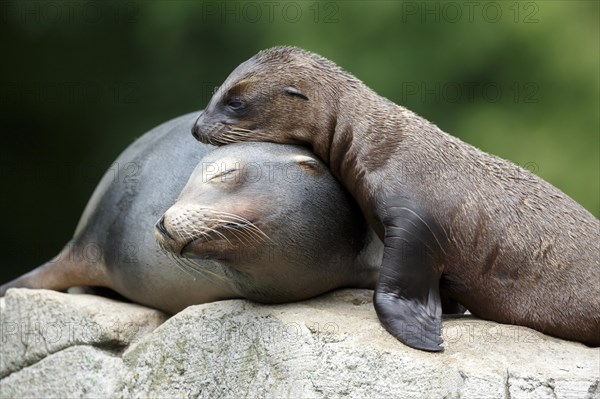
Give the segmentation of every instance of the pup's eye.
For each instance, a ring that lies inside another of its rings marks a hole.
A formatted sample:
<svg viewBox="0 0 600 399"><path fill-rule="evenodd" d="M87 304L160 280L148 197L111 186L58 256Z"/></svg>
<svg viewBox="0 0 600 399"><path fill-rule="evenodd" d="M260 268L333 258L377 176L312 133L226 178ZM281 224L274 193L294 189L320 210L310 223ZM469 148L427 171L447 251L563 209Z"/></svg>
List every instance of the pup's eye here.
<svg viewBox="0 0 600 399"><path fill-rule="evenodd" d="M232 109L234 110L238 110L244 107L244 103L238 99L232 99L227 102L227 106Z"/></svg>

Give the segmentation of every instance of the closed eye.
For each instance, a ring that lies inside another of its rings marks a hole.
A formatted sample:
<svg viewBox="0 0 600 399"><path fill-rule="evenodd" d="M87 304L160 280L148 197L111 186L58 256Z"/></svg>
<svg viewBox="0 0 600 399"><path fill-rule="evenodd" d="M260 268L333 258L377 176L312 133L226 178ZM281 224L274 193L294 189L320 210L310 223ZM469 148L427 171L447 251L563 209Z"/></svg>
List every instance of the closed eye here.
<svg viewBox="0 0 600 399"><path fill-rule="evenodd" d="M210 178L208 181L211 181L218 178L222 178L236 171L238 169L228 169L230 170L226 170Z"/></svg>

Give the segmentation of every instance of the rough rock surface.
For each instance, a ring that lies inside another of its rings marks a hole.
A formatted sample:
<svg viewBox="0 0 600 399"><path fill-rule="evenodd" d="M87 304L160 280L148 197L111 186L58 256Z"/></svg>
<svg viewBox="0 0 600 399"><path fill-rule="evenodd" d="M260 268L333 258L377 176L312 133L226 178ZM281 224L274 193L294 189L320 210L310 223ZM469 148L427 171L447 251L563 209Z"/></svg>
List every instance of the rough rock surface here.
<svg viewBox="0 0 600 399"><path fill-rule="evenodd" d="M0 302L0 398L143 397L299 397L332 398L338 397L473 398L600 398L600 349L549 337L527 328L499 324L468 317L444 319L445 352L434 354L413 350L396 341L380 327L371 303L371 291L344 290L301 303L268 306L237 300L194 306L169 319L158 311L88 295L72 295L40 290L11 290Z"/></svg>

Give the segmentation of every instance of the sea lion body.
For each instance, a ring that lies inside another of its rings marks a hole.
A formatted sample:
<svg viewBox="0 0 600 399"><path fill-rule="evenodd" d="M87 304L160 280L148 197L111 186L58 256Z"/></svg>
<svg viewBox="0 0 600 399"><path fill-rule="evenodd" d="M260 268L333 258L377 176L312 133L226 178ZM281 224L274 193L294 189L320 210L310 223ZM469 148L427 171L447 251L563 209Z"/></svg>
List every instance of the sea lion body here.
<svg viewBox="0 0 600 399"><path fill-rule="evenodd" d="M384 256L374 298L376 311L384 327L401 341L415 348L431 351L442 351L440 292L465 305L473 314L489 320L527 326L552 335L593 345L600 345L600 288L597 281L600 268L600 223L593 215L563 193L533 174L502 159L485 153L447 134L428 121L378 95L360 81L331 62L315 54L295 48L283 47L263 51L237 67L216 93L194 126L193 133L198 140L220 145L241 141L263 141L307 144L325 162L358 202L369 222L384 242Z"/></svg>
<svg viewBox="0 0 600 399"><path fill-rule="evenodd" d="M190 305L232 298L247 298L268 302L282 302L308 298L341 286L353 285L357 279L360 286L374 285L382 251L382 245L361 216L358 208L321 162L309 152L299 148L269 144L248 144L226 151L219 149L221 159L210 157L211 164L251 162L254 150L264 160L283 162L286 157L294 171L293 159L298 156L315 164L319 175L304 174L305 179L296 180L275 176L275 181L252 181L245 184L246 192L213 190L213 200L225 203L245 201L247 208L238 210L242 214L257 207L260 194L263 215L272 222L264 228L272 241L255 243L248 253L242 240L230 257L223 257L218 247L210 254L200 254L196 251L192 260L163 250L156 242L154 224L175 202L182 210L182 203L176 201L181 191L190 192L195 184L206 184L200 179L193 180L184 188L189 175L197 167L202 169L201 159L216 147L205 145L199 146L188 133L195 119L189 114L165 123L145 134L125 150L103 177L85 208L72 240L55 259L17 279L0 287L0 296L10 287L42 288L62 290L75 286L96 286L107 287L135 302L173 313ZM315 241L329 251L326 256L312 257L313 264L307 264L305 258L289 256L312 254ZM296 219L282 220L286 213L296 212ZM192 197L182 197L192 207L197 205ZM311 231L295 228L313 223ZM277 197L277 202L269 202L270 197ZM189 224L190 235L195 225ZM304 268L312 272L302 274ZM269 209L269 204L280 208ZM336 273L344 267L345 273Z"/></svg>

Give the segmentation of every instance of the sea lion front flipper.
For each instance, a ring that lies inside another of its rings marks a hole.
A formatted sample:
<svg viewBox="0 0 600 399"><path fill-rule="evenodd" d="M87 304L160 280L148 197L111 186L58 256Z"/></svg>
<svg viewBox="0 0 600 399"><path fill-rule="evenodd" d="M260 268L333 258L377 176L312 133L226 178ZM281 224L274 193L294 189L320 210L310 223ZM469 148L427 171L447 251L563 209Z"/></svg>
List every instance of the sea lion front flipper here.
<svg viewBox="0 0 600 399"><path fill-rule="evenodd" d="M384 253L379 279L374 296L374 304L378 317L388 332L407 345L417 349L429 351L442 351L441 324L442 308L440 298L439 283L441 275L438 263L439 256L443 249L439 240L440 230L429 215L413 206L387 207L383 224L385 228Z"/></svg>

